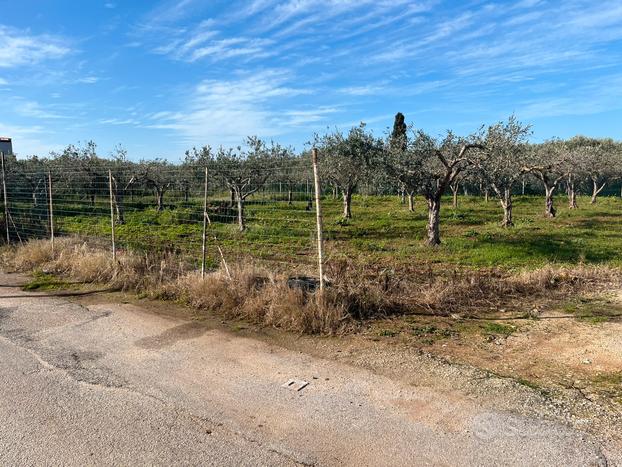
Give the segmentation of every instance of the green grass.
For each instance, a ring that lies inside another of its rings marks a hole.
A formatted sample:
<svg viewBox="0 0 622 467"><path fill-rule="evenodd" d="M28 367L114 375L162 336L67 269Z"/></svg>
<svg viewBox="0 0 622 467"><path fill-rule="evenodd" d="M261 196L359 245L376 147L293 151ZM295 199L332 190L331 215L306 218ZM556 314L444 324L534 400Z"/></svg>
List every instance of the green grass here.
<svg viewBox="0 0 622 467"><path fill-rule="evenodd" d="M483 329L485 333L509 336L516 331L516 327L511 325L507 325L494 322L488 322L484 324Z"/></svg>
<svg viewBox="0 0 622 467"><path fill-rule="evenodd" d="M434 267L438 269L502 267L506 269L535 268L548 264L591 264L622 265L622 202L620 198L608 197L599 198L597 204L591 206L587 198L579 198L580 210L568 210L564 195L557 198L558 217L550 220L542 215L544 200L542 196L516 196L514 202L515 227L507 230L499 226L502 214L498 202L492 199L487 204L479 197L460 197L458 209L452 210L449 198L443 199L441 227L442 246L431 248L424 245L427 212L423 198L417 197L415 206L416 212L412 213L395 197L355 196L353 203L353 220L341 221L341 201L327 198L323 201L326 247L330 259L344 258L379 267ZM228 256L250 255L260 259L274 259L292 263L314 264L315 212L305 210L306 201L295 201L292 207L283 202L273 202L257 197L248 203L246 210L248 230L243 233L237 231L234 209L226 214L214 213L208 244L209 262L219 263L211 236L215 235ZM126 211L126 224L115 226L119 244L143 249L182 252L199 258L201 246L201 199L192 199L182 207L158 212L149 205L150 198L143 198L144 208ZM66 202L55 210L57 233L109 237L111 229L105 199L95 207L87 207L83 204Z"/></svg>
<svg viewBox="0 0 622 467"><path fill-rule="evenodd" d="M574 315L577 319L592 324L598 324L609 321L622 319L622 307L618 302L602 298L580 298L568 303L561 308L563 312Z"/></svg>
<svg viewBox="0 0 622 467"><path fill-rule="evenodd" d="M37 271L33 273L33 277L30 282L22 286L22 290L27 291L45 291L65 289L71 285L66 282L52 275Z"/></svg>

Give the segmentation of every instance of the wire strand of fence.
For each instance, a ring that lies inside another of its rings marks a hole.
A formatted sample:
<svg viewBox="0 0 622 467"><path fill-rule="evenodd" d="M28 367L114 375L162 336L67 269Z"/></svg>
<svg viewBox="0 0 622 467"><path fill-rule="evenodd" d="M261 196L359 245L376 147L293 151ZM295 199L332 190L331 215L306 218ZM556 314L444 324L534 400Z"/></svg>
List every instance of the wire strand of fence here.
<svg viewBox="0 0 622 467"><path fill-rule="evenodd" d="M316 191L311 160L296 159L291 161L282 161L249 168L244 160L226 164L173 164L161 163L144 167L129 163L130 167L121 167L114 161L99 161L91 166L68 164L55 160L42 162L39 168L24 171L16 160L8 161L3 171L5 228L7 239L49 239L52 243L57 237L72 236L88 241L109 239L112 259L127 250L148 254L175 254L187 259L204 275L208 270L222 266L230 276L229 260L268 263L278 268L316 275L318 230L316 206L325 193ZM323 285L323 273L319 270L320 282Z"/></svg>

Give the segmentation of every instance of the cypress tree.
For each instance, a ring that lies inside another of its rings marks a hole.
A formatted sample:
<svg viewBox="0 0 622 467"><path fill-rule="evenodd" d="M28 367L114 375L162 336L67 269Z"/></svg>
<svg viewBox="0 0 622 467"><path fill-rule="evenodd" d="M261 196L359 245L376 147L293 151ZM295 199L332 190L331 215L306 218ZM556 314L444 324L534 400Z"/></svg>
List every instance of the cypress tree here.
<svg viewBox="0 0 622 467"><path fill-rule="evenodd" d="M390 143L393 148L398 148L405 151L407 144L407 126L405 123L405 116L399 111L395 116L393 128L391 135L391 141Z"/></svg>

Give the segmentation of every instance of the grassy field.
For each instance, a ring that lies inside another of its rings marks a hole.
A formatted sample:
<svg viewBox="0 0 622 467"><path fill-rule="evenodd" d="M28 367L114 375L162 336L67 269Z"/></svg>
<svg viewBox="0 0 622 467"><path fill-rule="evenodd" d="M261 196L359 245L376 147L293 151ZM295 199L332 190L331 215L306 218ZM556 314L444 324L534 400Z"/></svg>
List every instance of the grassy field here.
<svg viewBox="0 0 622 467"><path fill-rule="evenodd" d="M353 203L353 219L345 221L340 218L341 204L339 200L325 199L324 203L326 247L331 260L346 259L364 265L383 267L407 268L422 266L438 269L499 267L505 269L525 268L532 269L549 264L599 264L617 266L622 265L622 200L606 196L591 206L587 198L579 199L580 210L566 209L564 196L558 199L558 217L552 220L543 216L543 199L539 196L516 196L514 209L515 227L510 229L499 228L501 209L495 200L486 203L479 197L460 197L458 209L453 210L449 199L445 200L442 210L441 233L443 244L435 249L423 245L427 215L424 199L417 199L414 213L409 212L396 197L356 196ZM213 224L208 231L230 256L248 255L260 259L270 259L295 264L314 264L315 212L305 210L306 203L300 201L289 207L285 202L264 202L256 200L247 205L248 230L238 233L233 211L222 214L212 209ZM158 212L148 205L138 210L127 209L125 224L115 227L119 243L145 249L163 249L199 255L201 238L201 203L197 200L179 207ZM105 205L93 207L65 204L57 208L56 225L59 233L104 236L110 235L109 213ZM210 260L216 264L215 249L210 248ZM217 243L211 237L209 244Z"/></svg>

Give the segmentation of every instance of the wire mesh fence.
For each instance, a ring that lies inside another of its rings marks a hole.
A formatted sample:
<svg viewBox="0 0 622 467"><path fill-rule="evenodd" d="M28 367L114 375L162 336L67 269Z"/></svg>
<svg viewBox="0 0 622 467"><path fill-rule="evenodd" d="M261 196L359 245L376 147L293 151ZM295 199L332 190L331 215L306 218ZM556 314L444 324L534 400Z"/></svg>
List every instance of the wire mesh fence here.
<svg viewBox="0 0 622 467"><path fill-rule="evenodd" d="M80 166L52 160L24 167L17 160L6 158L3 171L4 181L4 233L9 242L24 242L31 239L51 239L70 235L107 245L113 256L127 250L153 255L175 255L197 270L208 270L232 263L251 262L268 264L270 268L285 269L290 273L318 275L318 220L314 173L311 157L297 157L285 160L249 161L244 159L214 160L174 165L163 161L141 163L96 159L82 161Z"/></svg>

